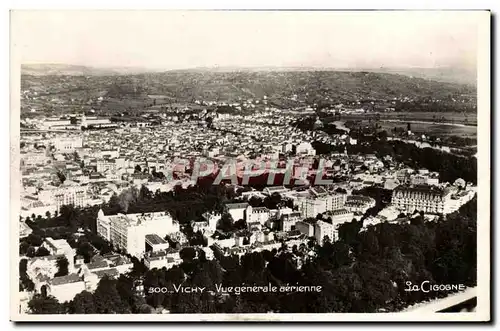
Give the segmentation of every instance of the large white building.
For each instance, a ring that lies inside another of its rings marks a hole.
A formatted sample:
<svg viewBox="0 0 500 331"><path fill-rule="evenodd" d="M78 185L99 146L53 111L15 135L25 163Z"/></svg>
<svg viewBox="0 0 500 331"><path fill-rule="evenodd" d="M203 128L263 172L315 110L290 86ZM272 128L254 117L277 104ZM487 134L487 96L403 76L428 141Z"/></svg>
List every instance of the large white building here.
<svg viewBox="0 0 500 331"><path fill-rule="evenodd" d="M165 212L134 214L121 214L105 216L101 209L98 214L97 223L97 231L100 236L111 242L117 247L125 250L132 255L137 257L141 257L145 251L145 239L147 234L156 234L162 237L175 232L179 232L179 223L173 220L169 213Z"/></svg>
<svg viewBox="0 0 500 331"><path fill-rule="evenodd" d="M346 194L329 194L326 190L321 187L314 187L305 192L298 192L291 198L294 198L294 205L296 205L304 218L315 218L319 214L343 208L346 201Z"/></svg>
<svg viewBox="0 0 500 331"><path fill-rule="evenodd" d="M443 188L435 186L425 185L402 185L394 189L392 197L392 204L400 211L408 213L412 213L415 211L422 211L426 213L437 214L445 214L449 212L452 192L449 188Z"/></svg>
<svg viewBox="0 0 500 331"><path fill-rule="evenodd" d="M82 148L83 144L83 138L80 136L71 136L67 137L58 137L51 140L51 144L53 145L57 152L66 153L70 153L74 152L77 148Z"/></svg>
<svg viewBox="0 0 500 331"><path fill-rule="evenodd" d="M68 186L63 185L54 189L47 190L43 190L38 193L39 201L46 205L55 205L58 211L63 205L72 205L78 207L83 207L87 205L87 192L85 187L80 186L76 185Z"/></svg>

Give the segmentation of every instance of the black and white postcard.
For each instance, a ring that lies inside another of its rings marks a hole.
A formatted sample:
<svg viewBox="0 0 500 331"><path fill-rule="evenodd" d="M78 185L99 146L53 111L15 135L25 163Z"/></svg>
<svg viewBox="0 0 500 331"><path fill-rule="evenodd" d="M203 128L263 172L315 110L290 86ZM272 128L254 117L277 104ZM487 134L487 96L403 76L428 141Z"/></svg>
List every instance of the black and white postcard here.
<svg viewBox="0 0 500 331"><path fill-rule="evenodd" d="M309 11L13 10L11 14L11 253L11 321L490 321L490 11Z"/></svg>

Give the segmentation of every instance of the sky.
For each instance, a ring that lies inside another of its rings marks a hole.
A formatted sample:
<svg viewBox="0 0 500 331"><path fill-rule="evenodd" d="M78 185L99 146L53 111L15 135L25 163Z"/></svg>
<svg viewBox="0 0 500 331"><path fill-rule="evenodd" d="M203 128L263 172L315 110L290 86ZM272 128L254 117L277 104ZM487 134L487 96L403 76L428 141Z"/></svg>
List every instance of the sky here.
<svg viewBox="0 0 500 331"><path fill-rule="evenodd" d="M22 63L57 63L105 67L138 67L154 69L176 69L202 67L300 67L341 68L366 68L451 67L475 70L477 55L479 12L447 12L439 11L419 12L401 11L383 12L371 11L357 12L309 11L70 11L12 11L11 16L11 36L12 54Z"/></svg>

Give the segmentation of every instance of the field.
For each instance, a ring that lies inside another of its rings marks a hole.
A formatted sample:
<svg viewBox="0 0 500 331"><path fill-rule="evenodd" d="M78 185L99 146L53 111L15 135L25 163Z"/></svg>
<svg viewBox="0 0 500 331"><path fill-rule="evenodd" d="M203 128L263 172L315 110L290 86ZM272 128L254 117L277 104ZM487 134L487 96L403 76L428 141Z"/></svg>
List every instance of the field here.
<svg viewBox="0 0 500 331"><path fill-rule="evenodd" d="M352 129L356 127L367 127L375 125L379 126L379 130L384 130L390 133L394 128L407 129L407 124L410 123L412 133L418 136L425 135L431 135L443 138L455 136L455 137L476 139L477 135L477 118L472 116L466 116L461 113L424 113L419 112L415 113L384 113L378 118L373 114L348 115L346 116L342 115L341 122L347 122L346 126ZM352 122L355 122L354 126Z"/></svg>
<svg viewBox="0 0 500 331"><path fill-rule="evenodd" d="M459 136L465 138L475 138L477 134L477 126L458 126L438 124L428 123L411 123L411 130L414 134L419 135L426 134L424 135L432 134L438 136ZM381 120L378 124L382 126L382 128L388 132L392 130L396 127L402 127L406 128L406 123L390 122Z"/></svg>
<svg viewBox="0 0 500 331"><path fill-rule="evenodd" d="M342 120L359 120L361 119L366 120L379 118L381 120L387 119L388 120L413 121L420 121L440 123L460 124L473 125L477 125L477 114L473 113L449 112L385 112L387 113L371 114L368 113L364 114L342 114Z"/></svg>

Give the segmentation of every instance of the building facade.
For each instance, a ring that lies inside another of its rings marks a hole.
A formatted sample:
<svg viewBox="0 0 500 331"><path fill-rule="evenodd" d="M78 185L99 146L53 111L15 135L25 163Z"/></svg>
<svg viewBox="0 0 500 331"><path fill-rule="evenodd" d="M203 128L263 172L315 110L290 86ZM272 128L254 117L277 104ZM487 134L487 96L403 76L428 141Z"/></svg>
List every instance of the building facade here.
<svg viewBox="0 0 500 331"><path fill-rule="evenodd" d="M122 214L107 216L100 210L98 214L97 223L97 232L100 236L113 243L115 247L122 249L134 256L141 257L145 251L145 240L147 234L156 234L163 238L167 235L179 231L179 223L174 221L170 215L165 212L138 214Z"/></svg>
<svg viewBox="0 0 500 331"><path fill-rule="evenodd" d="M437 214L444 214L448 212L450 207L451 192L447 189L428 185L402 185L394 189L392 197L392 204L399 210L406 213L412 213L416 211L422 211L426 213Z"/></svg>
<svg viewBox="0 0 500 331"><path fill-rule="evenodd" d="M320 220L318 220L315 225L315 237L318 243L321 245L325 236L329 236L328 237L332 242L338 239L337 238L336 230L333 224L328 223Z"/></svg>

